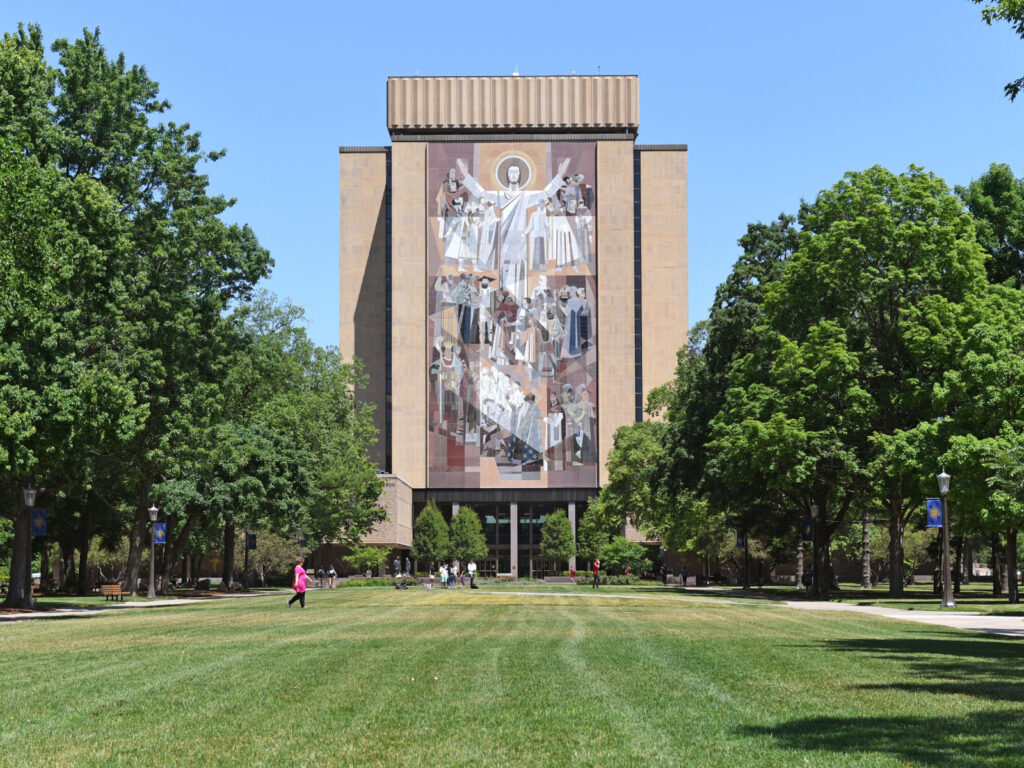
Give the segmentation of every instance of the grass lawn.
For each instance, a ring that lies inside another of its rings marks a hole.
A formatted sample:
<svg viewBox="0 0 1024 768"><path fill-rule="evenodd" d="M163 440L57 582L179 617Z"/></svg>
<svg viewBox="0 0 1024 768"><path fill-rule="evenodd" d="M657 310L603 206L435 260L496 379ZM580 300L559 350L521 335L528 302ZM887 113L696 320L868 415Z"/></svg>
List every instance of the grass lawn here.
<svg viewBox="0 0 1024 768"><path fill-rule="evenodd" d="M590 595L368 588L313 591L304 610L285 608L285 594L0 625L0 765L25 766L438 766L724 766L1020 766L1024 701L1024 646L1020 641L850 614L793 611L762 601L725 605L705 599L623 600L610 593ZM632 592L650 596L681 597L664 590Z"/></svg>

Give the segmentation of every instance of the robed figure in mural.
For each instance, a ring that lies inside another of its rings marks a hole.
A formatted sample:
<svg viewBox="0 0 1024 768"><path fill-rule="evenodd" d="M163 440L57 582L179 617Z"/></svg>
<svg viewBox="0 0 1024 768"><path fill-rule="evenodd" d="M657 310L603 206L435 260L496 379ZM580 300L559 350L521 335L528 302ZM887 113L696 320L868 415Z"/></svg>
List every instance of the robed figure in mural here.
<svg viewBox="0 0 1024 768"><path fill-rule="evenodd" d="M478 180L469 174L465 161L460 158L456 162L463 177L463 185L482 203L490 202L500 213L500 234L501 286L507 289L516 300L523 300L527 294L526 273L528 249L528 211L556 196L565 183L563 175L570 162L568 158L563 160L554 176L541 191L525 191L520 189L521 167L513 163L507 167L507 189L495 191L484 190Z"/></svg>

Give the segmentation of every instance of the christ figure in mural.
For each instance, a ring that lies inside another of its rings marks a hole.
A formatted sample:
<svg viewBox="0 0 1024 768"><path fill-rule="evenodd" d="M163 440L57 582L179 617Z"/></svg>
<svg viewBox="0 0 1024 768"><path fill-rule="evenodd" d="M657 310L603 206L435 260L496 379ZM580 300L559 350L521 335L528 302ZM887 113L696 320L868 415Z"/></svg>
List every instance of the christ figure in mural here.
<svg viewBox="0 0 1024 768"><path fill-rule="evenodd" d="M563 160L554 176L541 191L525 191L520 189L521 167L513 163L507 169L507 189L495 191L485 190L477 180L469 174L465 161L460 158L455 162L463 175L463 184L482 203L490 202L500 213L500 231L501 287L506 288L518 302L527 297L527 285L526 274L528 247L527 239L528 223L528 210L544 203L555 196L565 183L563 176L570 162L568 158Z"/></svg>

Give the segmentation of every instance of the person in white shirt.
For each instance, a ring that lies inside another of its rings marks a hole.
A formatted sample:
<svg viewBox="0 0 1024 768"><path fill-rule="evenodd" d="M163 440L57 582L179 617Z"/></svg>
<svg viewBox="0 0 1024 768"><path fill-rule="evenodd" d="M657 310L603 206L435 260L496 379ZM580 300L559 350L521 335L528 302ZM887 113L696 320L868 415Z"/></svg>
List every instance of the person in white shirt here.
<svg viewBox="0 0 1024 768"><path fill-rule="evenodd" d="M470 560L467 566L467 571L469 575L470 579L470 586L472 589L475 585L475 575L477 567L474 560Z"/></svg>

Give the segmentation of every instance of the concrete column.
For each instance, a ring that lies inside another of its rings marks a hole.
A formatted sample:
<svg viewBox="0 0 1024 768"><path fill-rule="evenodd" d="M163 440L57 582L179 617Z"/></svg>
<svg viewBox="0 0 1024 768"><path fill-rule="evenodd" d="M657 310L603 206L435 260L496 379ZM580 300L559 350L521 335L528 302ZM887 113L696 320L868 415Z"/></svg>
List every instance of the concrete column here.
<svg viewBox="0 0 1024 768"><path fill-rule="evenodd" d="M510 502L510 569L514 578L518 578L518 506L517 502Z"/></svg>
<svg viewBox="0 0 1024 768"><path fill-rule="evenodd" d="M576 541L576 503L572 500L568 505L567 513L571 528L574 542ZM576 558L575 555L569 559L569 567L572 571L576 569Z"/></svg>
<svg viewBox="0 0 1024 768"><path fill-rule="evenodd" d="M459 514L460 508L460 504L457 502L453 502L452 505L452 513L453 517Z"/></svg>

